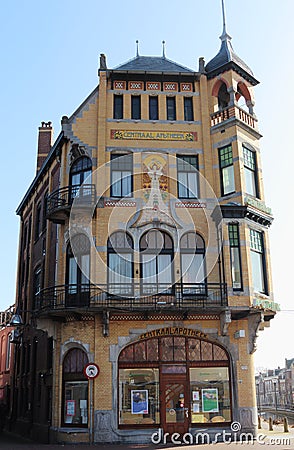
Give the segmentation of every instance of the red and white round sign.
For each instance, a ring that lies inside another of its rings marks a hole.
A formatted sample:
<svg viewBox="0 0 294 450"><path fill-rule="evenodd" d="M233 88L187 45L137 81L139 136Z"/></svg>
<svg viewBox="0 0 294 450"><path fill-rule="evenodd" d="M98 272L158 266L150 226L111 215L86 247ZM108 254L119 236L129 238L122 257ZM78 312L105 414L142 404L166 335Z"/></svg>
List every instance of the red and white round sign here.
<svg viewBox="0 0 294 450"><path fill-rule="evenodd" d="M92 379L96 378L99 374L100 370L98 366L94 363L88 363L84 368L84 374L88 379Z"/></svg>

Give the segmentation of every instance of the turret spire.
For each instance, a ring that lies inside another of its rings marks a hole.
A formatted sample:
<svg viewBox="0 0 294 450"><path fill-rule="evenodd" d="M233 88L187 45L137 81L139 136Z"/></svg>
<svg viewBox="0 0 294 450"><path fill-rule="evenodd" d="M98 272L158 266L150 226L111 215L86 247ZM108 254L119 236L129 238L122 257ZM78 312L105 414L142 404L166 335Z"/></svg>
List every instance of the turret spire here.
<svg viewBox="0 0 294 450"><path fill-rule="evenodd" d="M224 0L221 0L222 9L223 23L223 31L221 37L219 38L223 41L229 39L227 40L231 40L231 36L227 33L226 26L226 17L225 8L225 4Z"/></svg>

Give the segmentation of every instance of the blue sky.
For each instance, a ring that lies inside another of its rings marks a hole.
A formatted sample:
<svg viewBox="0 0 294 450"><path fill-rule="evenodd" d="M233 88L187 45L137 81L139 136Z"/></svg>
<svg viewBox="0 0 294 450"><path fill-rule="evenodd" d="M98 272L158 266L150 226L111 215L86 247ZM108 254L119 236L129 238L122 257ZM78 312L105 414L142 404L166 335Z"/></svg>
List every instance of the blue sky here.
<svg viewBox="0 0 294 450"><path fill-rule="evenodd" d="M14 302L19 221L15 214L15 210L34 175L36 160L37 130L42 120L53 122L56 138L60 130L60 120L63 115L70 115L96 86L99 54L106 53L108 67L113 67L135 56L137 38L140 42L140 53L144 55L160 55L162 51L162 40L166 40L166 56L197 71L199 57L204 56L207 63L218 51L220 46L219 36L222 30L221 0L187 0L183 3L174 0L107 2L96 0L51 0L50 2L11 0L1 6L0 48L1 62L0 78L2 106L0 110L2 174L0 181L1 193L0 238L1 247L0 270L1 291L0 308L4 309ZM255 88L256 102L255 109L263 138L261 142L266 199L266 204L273 209L275 220L270 233L275 298L283 310L273 322L271 328L260 333L256 358L257 365L284 365L284 357L294 357L293 338L294 301L292 291L292 276L293 234L291 228L293 217L292 199L294 159L291 140L293 96L292 80L294 67L293 56L294 29L293 24L294 0L278 2L266 0L226 0L227 26L235 51L252 69L260 84Z"/></svg>

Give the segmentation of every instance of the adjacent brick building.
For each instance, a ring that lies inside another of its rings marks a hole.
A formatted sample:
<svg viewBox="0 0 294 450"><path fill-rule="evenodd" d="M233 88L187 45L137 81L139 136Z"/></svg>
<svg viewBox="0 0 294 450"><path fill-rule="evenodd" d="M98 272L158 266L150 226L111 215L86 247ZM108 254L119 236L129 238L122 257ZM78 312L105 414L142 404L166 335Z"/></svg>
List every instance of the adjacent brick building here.
<svg viewBox="0 0 294 450"><path fill-rule="evenodd" d="M243 431L254 432L257 424L253 355L258 331L274 317L276 306L273 301L267 230L273 219L264 202L258 123L254 110L254 88L258 83L251 70L233 51L230 38L224 29L219 53L207 65L201 57L198 70L187 68L165 57L139 56L113 69L108 68L105 55L100 55L99 84L71 117L62 117L62 131L51 147L51 123L43 123L40 128L37 173L17 211L21 219L17 305L26 325L17 349L14 428L43 440L55 442L150 442L151 436L158 428L168 433L208 430L211 434L230 427L233 421L241 422ZM98 364L100 375L90 382L83 371L88 362ZM38 394L30 388L37 383Z"/></svg>

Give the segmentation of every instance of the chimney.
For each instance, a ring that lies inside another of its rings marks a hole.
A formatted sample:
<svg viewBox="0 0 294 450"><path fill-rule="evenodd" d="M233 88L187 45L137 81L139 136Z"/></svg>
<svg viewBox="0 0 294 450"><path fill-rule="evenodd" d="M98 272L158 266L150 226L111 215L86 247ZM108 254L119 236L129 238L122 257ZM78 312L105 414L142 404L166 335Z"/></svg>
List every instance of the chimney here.
<svg viewBox="0 0 294 450"><path fill-rule="evenodd" d="M48 122L43 122L45 121L41 122L41 127L39 127L38 144L37 166L37 172L39 171L45 160L51 148L52 139L53 135L53 129L50 121Z"/></svg>

